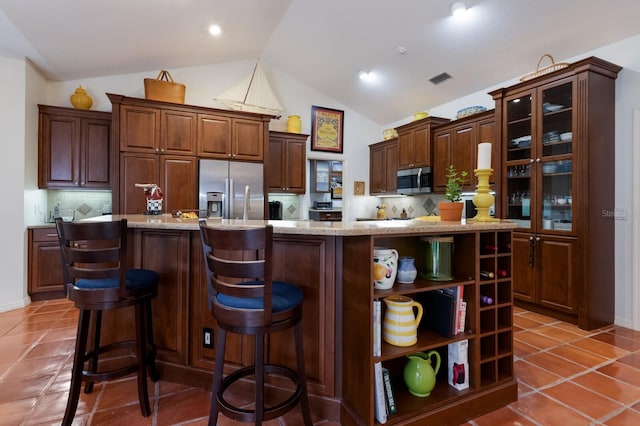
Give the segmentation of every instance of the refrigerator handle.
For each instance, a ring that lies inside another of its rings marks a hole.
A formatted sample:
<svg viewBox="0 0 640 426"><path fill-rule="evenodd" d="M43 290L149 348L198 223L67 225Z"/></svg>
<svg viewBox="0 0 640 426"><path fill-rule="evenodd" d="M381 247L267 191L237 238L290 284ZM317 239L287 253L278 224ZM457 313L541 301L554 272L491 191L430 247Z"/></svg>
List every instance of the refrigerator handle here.
<svg viewBox="0 0 640 426"><path fill-rule="evenodd" d="M226 178L225 181L225 199L223 209L224 214L222 215L226 219L231 219L233 211L232 207L233 189L233 180Z"/></svg>

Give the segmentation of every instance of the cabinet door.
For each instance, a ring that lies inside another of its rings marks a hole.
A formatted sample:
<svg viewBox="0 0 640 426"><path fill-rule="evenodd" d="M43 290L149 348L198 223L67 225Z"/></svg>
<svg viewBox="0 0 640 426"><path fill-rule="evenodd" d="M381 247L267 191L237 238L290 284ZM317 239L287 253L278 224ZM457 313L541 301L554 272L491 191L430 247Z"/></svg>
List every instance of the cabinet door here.
<svg viewBox="0 0 640 426"><path fill-rule="evenodd" d="M134 253L140 253L140 258L134 259L134 266L154 270L160 274L160 280L158 288L158 296L154 298L152 306L154 339L158 349L158 359L186 366L187 360L187 340L188 288L190 272L190 246L189 231L154 230L144 229L134 231L133 243L136 247Z"/></svg>
<svg viewBox="0 0 640 426"><path fill-rule="evenodd" d="M260 121L237 119L232 119L233 128L232 139L232 158L236 160L244 160L263 161L264 157L264 124Z"/></svg>
<svg viewBox="0 0 640 426"><path fill-rule="evenodd" d="M329 180L330 170L330 161L316 160L313 161L313 165L312 192L321 193L326 193L330 192L330 184Z"/></svg>
<svg viewBox="0 0 640 426"><path fill-rule="evenodd" d="M533 234L527 234L513 233L513 290L515 298L529 302L536 302L537 298L536 286L535 261L535 242Z"/></svg>
<svg viewBox="0 0 640 426"><path fill-rule="evenodd" d="M414 136L413 132L409 132L405 133L398 134L398 168L403 169L410 168L414 166L415 160L413 150L414 141Z"/></svg>
<svg viewBox="0 0 640 426"><path fill-rule="evenodd" d="M447 180L446 173L447 175L447 169L451 163L451 157L450 157L452 138L450 129L444 131L435 133L433 141L434 159L433 175L434 191L445 191Z"/></svg>
<svg viewBox="0 0 640 426"><path fill-rule="evenodd" d="M286 177L285 182L286 192L291 193L304 194L306 191L306 140L286 140L286 148L284 152L285 158L285 168L284 172Z"/></svg>
<svg viewBox="0 0 640 426"><path fill-rule="evenodd" d="M270 137L269 144L269 149L266 170L267 187L269 191L279 192L284 191L286 186L285 179L286 170L285 161L285 157L286 143L285 139Z"/></svg>
<svg viewBox="0 0 640 426"><path fill-rule="evenodd" d="M163 210L168 213L172 213L174 210L187 209L194 209L198 208L198 184L197 159L194 157L176 156L160 156L160 171L159 184L164 192Z"/></svg>
<svg viewBox="0 0 640 426"><path fill-rule="evenodd" d="M478 134L477 143L485 143L487 142L492 143L492 154L491 162L494 172L490 178L490 184L494 184L498 181L496 177L498 176L502 164L501 159L501 146L497 141L495 120L493 117L489 119L478 122ZM477 157L477 148L476 146L474 157Z"/></svg>
<svg viewBox="0 0 640 426"><path fill-rule="evenodd" d="M143 189L135 187L134 183L158 183L159 171L159 163L158 156L153 154L121 153L120 162L120 214L141 214L147 210L146 199ZM166 212L166 204L164 207ZM161 187L164 191L166 189Z"/></svg>
<svg viewBox="0 0 640 426"><path fill-rule="evenodd" d="M82 119L81 170L80 186L85 188L110 189L111 185L110 173L111 167L110 140L110 132L111 124L110 120Z"/></svg>
<svg viewBox="0 0 640 426"><path fill-rule="evenodd" d="M451 152L450 156L451 162L458 172L467 171L468 175L463 190L468 190L472 191L475 187L473 178L474 174L477 145L476 141L477 137L477 130L474 124L454 128L451 146Z"/></svg>
<svg viewBox="0 0 640 426"><path fill-rule="evenodd" d="M147 153L154 153L159 152L160 142L160 113L159 109L155 108L127 105L122 105L120 112L120 150L123 151Z"/></svg>
<svg viewBox="0 0 640 426"><path fill-rule="evenodd" d="M195 155L196 149L196 137L197 127L196 114L182 111L162 109L161 114L161 153L165 154L186 155Z"/></svg>
<svg viewBox="0 0 640 426"><path fill-rule="evenodd" d="M396 143L392 143L385 147L385 160L386 180L385 184L387 193L396 193L397 187L398 154L398 148Z"/></svg>
<svg viewBox="0 0 640 426"><path fill-rule="evenodd" d="M274 239L273 257L274 261L274 279L286 281L299 286L303 289L304 295L302 324L304 337L305 369L311 393L330 396L335 395L334 382L335 365L334 360L335 324L335 281L334 239L330 237L276 235ZM295 353L293 329L270 335L269 354L269 361L295 368Z"/></svg>
<svg viewBox="0 0 640 426"><path fill-rule="evenodd" d="M231 155L231 118L204 114L198 114L197 145L197 151L199 156L224 159L230 159Z"/></svg>
<svg viewBox="0 0 640 426"><path fill-rule="evenodd" d="M384 145L378 144L374 146L370 146L370 194L378 194L386 192L386 176L384 172L386 165L385 150Z"/></svg>
<svg viewBox="0 0 640 426"><path fill-rule="evenodd" d="M544 235L540 235L536 242L536 265L538 274L539 290L539 303L544 306L571 314L577 314L576 263L576 239Z"/></svg>
<svg viewBox="0 0 640 426"><path fill-rule="evenodd" d="M64 289L60 248L57 239L57 234L55 228L29 230L29 252L28 291L33 301L47 299L53 297L62 297Z"/></svg>
<svg viewBox="0 0 640 426"><path fill-rule="evenodd" d="M39 154L40 167L39 174L39 188L64 188L75 187L79 185L79 170L80 154L79 149L81 134L81 122L79 118L62 115L58 116L41 113Z"/></svg>
<svg viewBox="0 0 640 426"><path fill-rule="evenodd" d="M425 128L419 128L414 131L413 144L413 151L415 167L427 166L431 166L431 156L430 133L431 127L427 127Z"/></svg>

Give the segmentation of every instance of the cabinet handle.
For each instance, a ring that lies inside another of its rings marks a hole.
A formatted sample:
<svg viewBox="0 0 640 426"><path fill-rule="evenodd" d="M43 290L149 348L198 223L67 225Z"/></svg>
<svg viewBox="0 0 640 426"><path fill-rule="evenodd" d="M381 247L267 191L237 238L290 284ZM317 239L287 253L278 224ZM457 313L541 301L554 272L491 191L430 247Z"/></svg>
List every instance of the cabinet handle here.
<svg viewBox="0 0 640 426"><path fill-rule="evenodd" d="M533 267L534 266L535 256L535 241L532 235L529 239L529 266Z"/></svg>
<svg viewBox="0 0 640 426"><path fill-rule="evenodd" d="M534 159L530 159L530 161L529 159L530 163L534 163Z"/></svg>
<svg viewBox="0 0 640 426"><path fill-rule="evenodd" d="M538 163L542 160L539 158L537 158L536 161Z"/></svg>
<svg viewBox="0 0 640 426"><path fill-rule="evenodd" d="M536 237L536 242L539 242L541 240L540 237Z"/></svg>

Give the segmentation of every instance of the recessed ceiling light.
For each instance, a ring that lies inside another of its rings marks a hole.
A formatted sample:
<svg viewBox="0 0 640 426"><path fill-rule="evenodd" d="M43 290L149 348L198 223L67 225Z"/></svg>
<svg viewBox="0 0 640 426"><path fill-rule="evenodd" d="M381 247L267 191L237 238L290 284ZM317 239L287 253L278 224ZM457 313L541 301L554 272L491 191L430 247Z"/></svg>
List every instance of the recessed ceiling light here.
<svg viewBox="0 0 640 426"><path fill-rule="evenodd" d="M220 26L216 24L212 24L214 25L209 26L209 32L212 36L216 36L220 35L222 31Z"/></svg>
<svg viewBox="0 0 640 426"><path fill-rule="evenodd" d="M464 2L460 1L455 1L451 6L451 12L453 16L459 16L465 13L466 9L466 5Z"/></svg>
<svg viewBox="0 0 640 426"><path fill-rule="evenodd" d="M406 47L402 46L398 46L396 50L398 54L403 55L407 52L407 51Z"/></svg>
<svg viewBox="0 0 640 426"><path fill-rule="evenodd" d="M366 82L370 82L374 80L374 74L371 72L364 71L360 71L359 74L360 81L361 80Z"/></svg>

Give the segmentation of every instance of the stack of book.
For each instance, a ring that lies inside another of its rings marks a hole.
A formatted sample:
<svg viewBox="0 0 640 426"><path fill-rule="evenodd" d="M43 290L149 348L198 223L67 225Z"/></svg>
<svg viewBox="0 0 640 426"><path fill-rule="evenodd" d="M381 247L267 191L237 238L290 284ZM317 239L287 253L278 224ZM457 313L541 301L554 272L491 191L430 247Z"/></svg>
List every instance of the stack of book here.
<svg viewBox="0 0 640 426"><path fill-rule="evenodd" d="M375 417L378 423L382 424L386 423L389 415L397 412L389 370L383 367L381 362L375 362L374 367ZM381 344L382 340L381 335L382 311L380 300L374 300L373 311L373 354L375 358L381 356Z"/></svg>
<svg viewBox="0 0 640 426"><path fill-rule="evenodd" d="M424 307L425 317L424 322L427 327L436 332L448 338L465 332L466 310L467 302L463 299L464 291L464 285L459 285L439 290L435 290L424 293L421 297L421 301Z"/></svg>

